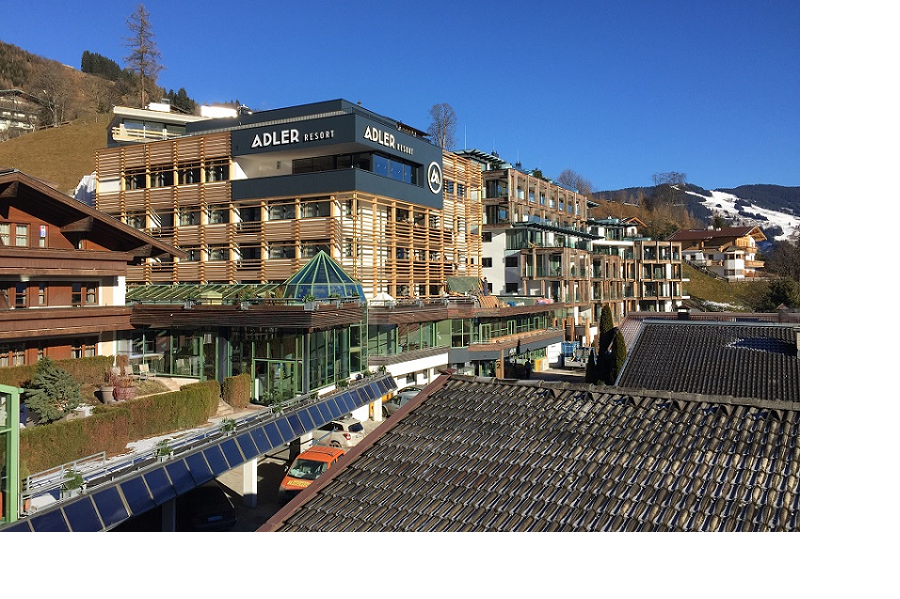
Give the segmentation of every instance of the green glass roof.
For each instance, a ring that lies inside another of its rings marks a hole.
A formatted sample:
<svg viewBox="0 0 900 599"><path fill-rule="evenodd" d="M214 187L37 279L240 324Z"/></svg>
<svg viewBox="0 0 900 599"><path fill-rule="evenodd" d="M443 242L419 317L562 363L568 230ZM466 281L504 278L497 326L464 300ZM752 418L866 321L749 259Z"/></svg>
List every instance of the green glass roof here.
<svg viewBox="0 0 900 599"><path fill-rule="evenodd" d="M285 281L285 298L304 299L308 294L318 299L325 299L331 297L358 297L360 301L365 301L365 295L361 284L346 273L326 252L321 251L313 258L299 271Z"/></svg>
<svg viewBox="0 0 900 599"><path fill-rule="evenodd" d="M189 299L199 299L213 297L225 300L276 297L276 290L284 284L279 283L257 284L182 284L175 285L143 285L130 288L126 294L126 300L148 302L183 301Z"/></svg>

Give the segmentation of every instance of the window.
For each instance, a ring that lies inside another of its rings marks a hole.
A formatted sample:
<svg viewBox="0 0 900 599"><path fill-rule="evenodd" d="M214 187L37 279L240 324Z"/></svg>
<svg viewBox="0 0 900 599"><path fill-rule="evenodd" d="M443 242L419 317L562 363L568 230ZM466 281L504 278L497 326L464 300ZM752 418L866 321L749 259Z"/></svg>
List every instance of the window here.
<svg viewBox="0 0 900 599"><path fill-rule="evenodd" d="M181 249L188 255L184 260L186 261L197 262L201 260L201 252L200 248L196 247L182 247Z"/></svg>
<svg viewBox="0 0 900 599"><path fill-rule="evenodd" d="M205 167L206 175L206 182L215 182L228 180L229 170L229 161L226 157L219 159L213 159L207 162Z"/></svg>
<svg viewBox="0 0 900 599"><path fill-rule="evenodd" d="M509 294L513 294L518 293L518 287L517 283L506 283L505 286L505 292Z"/></svg>
<svg viewBox="0 0 900 599"><path fill-rule="evenodd" d="M291 242L277 242L269 244L269 259L292 259L296 257L296 246Z"/></svg>
<svg viewBox="0 0 900 599"><path fill-rule="evenodd" d="M87 305L96 305L97 301L97 284L93 283L72 283L72 293L71 298L73 307L79 307Z"/></svg>
<svg viewBox="0 0 900 599"><path fill-rule="evenodd" d="M488 231L484 231L482 234L482 241L485 243L490 243L492 239L492 232Z"/></svg>
<svg viewBox="0 0 900 599"><path fill-rule="evenodd" d="M29 226L26 224L0 223L0 245L23 247L29 247Z"/></svg>
<svg viewBox="0 0 900 599"><path fill-rule="evenodd" d="M124 186L125 190L130 190L143 189L147 187L147 180L146 173L143 167L139 168L126 170L123 175L124 181Z"/></svg>
<svg viewBox="0 0 900 599"><path fill-rule="evenodd" d="M291 202L274 202L269 204L268 209L268 220L283 220L294 219L296 214L296 208L294 202L290 201Z"/></svg>
<svg viewBox="0 0 900 599"><path fill-rule="evenodd" d="M238 254L239 260L250 260L257 261L261 259L261 247L257 245L238 245Z"/></svg>
<svg viewBox="0 0 900 599"><path fill-rule="evenodd" d="M505 258L505 266L508 267L518 267L518 255L513 255Z"/></svg>
<svg viewBox="0 0 900 599"><path fill-rule="evenodd" d="M453 181L445 179L445 190L448 194L452 195L454 192L454 185L455 185Z"/></svg>
<svg viewBox="0 0 900 599"><path fill-rule="evenodd" d="M229 258L229 250L228 246L210 246L208 252L208 261L227 261Z"/></svg>
<svg viewBox="0 0 900 599"><path fill-rule="evenodd" d="M167 166L158 166L152 167L150 174L150 187L162 187L174 185L174 173L171 165Z"/></svg>
<svg viewBox="0 0 900 599"><path fill-rule="evenodd" d="M13 345L5 344L0 344L0 367L25 365L25 350L24 345L18 344Z"/></svg>
<svg viewBox="0 0 900 599"><path fill-rule="evenodd" d="M221 224L229 222L229 208L226 206L210 206L208 210L208 220L209 224Z"/></svg>
<svg viewBox="0 0 900 599"><path fill-rule="evenodd" d="M71 342L71 358L75 359L76 358L91 357L96 356L96 341L85 339L76 339Z"/></svg>
<svg viewBox="0 0 900 599"><path fill-rule="evenodd" d="M140 229L144 229L146 226L146 220L147 222L146 214L142 212L127 212L125 216L124 222L128 225L134 228Z"/></svg>
<svg viewBox="0 0 900 599"><path fill-rule="evenodd" d="M199 163L187 163L179 166L178 171L178 183L182 185L201 183L201 179L200 175L201 171Z"/></svg>
<svg viewBox="0 0 900 599"><path fill-rule="evenodd" d="M46 283L40 282L37 286L37 299L38 305L46 305Z"/></svg>
<svg viewBox="0 0 900 599"><path fill-rule="evenodd" d="M487 268L491 268L492 266L492 258L482 258L482 267Z"/></svg>
<svg viewBox="0 0 900 599"><path fill-rule="evenodd" d="M17 282L15 288L15 308L28 308L28 284L23 282Z"/></svg>
<svg viewBox="0 0 900 599"><path fill-rule="evenodd" d="M179 209L179 226L183 226L200 225L200 213L198 208L193 207L191 208L183 208Z"/></svg>

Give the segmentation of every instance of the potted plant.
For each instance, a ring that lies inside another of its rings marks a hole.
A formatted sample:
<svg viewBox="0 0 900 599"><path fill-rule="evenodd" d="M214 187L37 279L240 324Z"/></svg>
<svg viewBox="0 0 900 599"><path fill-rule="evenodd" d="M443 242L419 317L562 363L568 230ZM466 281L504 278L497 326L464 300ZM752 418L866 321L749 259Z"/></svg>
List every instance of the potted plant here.
<svg viewBox="0 0 900 599"><path fill-rule="evenodd" d="M221 420L220 431L226 436L232 434L235 430L237 425L236 420L227 418L223 418L222 422Z"/></svg>
<svg viewBox="0 0 900 599"><path fill-rule="evenodd" d="M115 376L114 383L114 395L115 399L120 401L134 399L137 391L133 375L129 374L120 374Z"/></svg>
<svg viewBox="0 0 900 599"><path fill-rule="evenodd" d="M101 395L101 401L105 404L110 404L115 402L114 393L114 381L116 376L111 367L104 372L104 382L98 387Z"/></svg>
<svg viewBox="0 0 900 599"><path fill-rule="evenodd" d="M173 448L169 444L169 439L167 438L160 441L156 444L156 456L158 461L162 462L171 459L173 452Z"/></svg>
<svg viewBox="0 0 900 599"><path fill-rule="evenodd" d="M315 295L308 293L302 299L304 306L305 310L316 310L317 299Z"/></svg>
<svg viewBox="0 0 900 599"><path fill-rule="evenodd" d="M65 498L80 494L83 489L84 489L85 483L83 476L80 471L70 468L66 469L66 470L62 480L61 491L61 495Z"/></svg>

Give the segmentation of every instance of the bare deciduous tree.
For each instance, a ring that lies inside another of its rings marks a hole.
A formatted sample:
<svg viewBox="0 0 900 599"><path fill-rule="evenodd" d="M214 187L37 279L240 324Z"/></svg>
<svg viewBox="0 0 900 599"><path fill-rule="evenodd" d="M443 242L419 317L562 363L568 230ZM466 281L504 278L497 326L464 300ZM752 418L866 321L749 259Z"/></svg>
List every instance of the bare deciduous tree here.
<svg viewBox="0 0 900 599"><path fill-rule="evenodd" d="M70 94L70 89L66 79L57 71L47 66L37 78L35 87L37 91L33 94L39 101L42 107L41 121L43 125L58 126L65 120Z"/></svg>
<svg viewBox="0 0 900 599"><path fill-rule="evenodd" d="M457 118L454 110L449 104L445 103L433 105L430 110L430 114L432 121L429 127L428 132L434 142L443 149L449 151L455 143L455 129L457 122Z"/></svg>
<svg viewBox="0 0 900 599"><path fill-rule="evenodd" d="M583 176L571 169L564 169L557 178L558 182L574 188L581 194L589 197L594 191L593 184Z"/></svg>
<svg viewBox="0 0 900 599"><path fill-rule="evenodd" d="M126 20L126 26L133 34L125 39L125 46L131 50L124 61L138 75L141 98L141 107L145 106L148 100L147 95L148 90L155 88L158 74L164 68L160 62L160 53L156 44L149 19L149 13L143 4L139 4L134 12Z"/></svg>

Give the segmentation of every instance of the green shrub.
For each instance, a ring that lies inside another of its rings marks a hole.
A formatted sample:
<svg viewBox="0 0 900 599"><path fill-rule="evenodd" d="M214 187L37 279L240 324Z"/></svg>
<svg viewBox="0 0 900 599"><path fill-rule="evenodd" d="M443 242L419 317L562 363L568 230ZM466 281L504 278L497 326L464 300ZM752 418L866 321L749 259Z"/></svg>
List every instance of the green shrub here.
<svg viewBox="0 0 900 599"><path fill-rule="evenodd" d="M220 397L220 385L216 380L185 385L178 391L143 397L117 404L96 406L91 417L57 422L43 426L26 428L21 431L21 457L23 472L40 472L82 458L102 452L110 456L125 453L128 443L135 441L204 425L216 414Z"/></svg>
<svg viewBox="0 0 900 599"><path fill-rule="evenodd" d="M32 379L28 382L24 395L24 403L38 418L38 422L43 424L59 420L74 410L81 402L79 384L69 372L63 369L50 359L42 358L36 365Z"/></svg>
<svg viewBox="0 0 900 599"><path fill-rule="evenodd" d="M104 374L113 364L114 357L110 356L96 356L85 358L61 360L55 362L58 366L72 375L79 385L81 399L82 403L98 403L94 394L97 385L101 384L104 379ZM0 384L18 387L25 387L34 376L37 364L0 368Z"/></svg>
<svg viewBox="0 0 900 599"><path fill-rule="evenodd" d="M223 399L229 405L235 408L244 408L249 405L252 389L252 380L249 374L242 374L225 378L223 385Z"/></svg>

